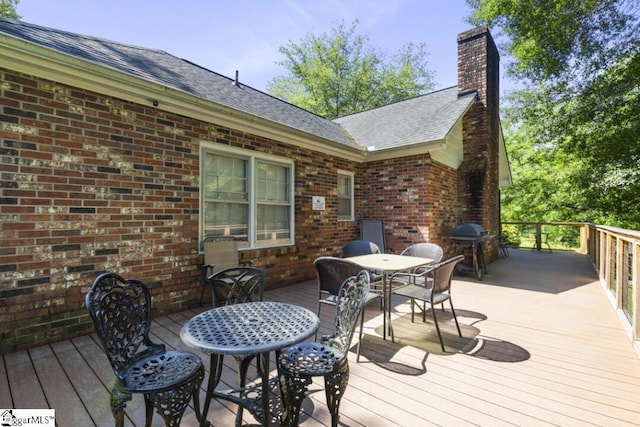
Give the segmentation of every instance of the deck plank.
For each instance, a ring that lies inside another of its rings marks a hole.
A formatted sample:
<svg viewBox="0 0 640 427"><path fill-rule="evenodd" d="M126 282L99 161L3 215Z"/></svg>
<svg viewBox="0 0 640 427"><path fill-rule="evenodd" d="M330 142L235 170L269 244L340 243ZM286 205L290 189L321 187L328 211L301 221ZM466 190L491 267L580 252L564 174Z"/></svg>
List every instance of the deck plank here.
<svg viewBox="0 0 640 427"><path fill-rule="evenodd" d="M20 351L5 355L5 359L7 366L7 381L11 391L13 404L15 409L42 409L49 408L49 406L34 369L28 351Z"/></svg>
<svg viewBox="0 0 640 427"><path fill-rule="evenodd" d="M88 335L79 339L52 344L52 346L66 373L88 411L90 416L95 424L102 425L113 421L109 404L110 398L110 389L114 381L114 376L111 370L106 357L102 351ZM110 378L106 384L96 373L97 369L105 369L104 377ZM80 343L79 347L76 343Z"/></svg>
<svg viewBox="0 0 640 427"><path fill-rule="evenodd" d="M72 341L78 353L77 359L85 360L94 377L90 383L95 385L95 389L82 387L84 391L82 395L83 401L91 405L94 412L93 418L97 426L111 426L113 422L110 406L110 394L115 381L115 376L107 358L100 346L96 334L74 338ZM144 401L141 395L134 394L131 401L126 403L125 412L125 426L143 426L145 421L144 408ZM153 419L153 426L163 426L162 418L156 414ZM86 380L82 377L75 378L76 383L81 384ZM68 369L74 370L74 364L69 364ZM92 375L87 370L86 375Z"/></svg>
<svg viewBox="0 0 640 427"><path fill-rule="evenodd" d="M406 401L415 400L415 395L425 395L429 397L423 400L430 420L435 420L436 413L443 421L437 424L444 425L456 425L460 423L471 422L483 425L513 425L514 421L518 425L531 424L531 417L520 416L517 412L507 409L508 421L498 418L495 414L503 410L494 402L481 399L485 390L478 387L463 387L458 377L457 369L450 372L443 372L439 375L434 376L431 367L438 356L417 352L411 348L398 345L398 350L390 360L389 366L408 374L396 377L397 383L391 383L392 378L375 378L371 373L367 374L367 378L383 384L387 387L397 390L402 390ZM389 344L379 342L373 343L367 338L367 347L378 346L382 353ZM460 417L447 420L439 412L445 410L448 417ZM469 408L473 408L473 418L469 419L467 412ZM456 366L466 361L458 360ZM421 381L414 381L418 377ZM440 379L446 378L447 382Z"/></svg>
<svg viewBox="0 0 640 427"><path fill-rule="evenodd" d="M29 350L33 363L34 368L38 376L41 386L45 393L49 406L56 409L56 421L58 425L79 426L85 426L93 424L91 417L88 412L59 362L57 356L64 358L68 357L73 358L75 351L61 353L55 354L51 346L47 345ZM54 344L54 346L63 346L70 341L62 341L64 342ZM81 369L80 365L76 368L74 365L74 369ZM82 389L77 392L82 394Z"/></svg>
<svg viewBox="0 0 640 427"><path fill-rule="evenodd" d="M0 379L4 379L0 381L0 408L13 408L13 404L11 398L11 391L9 387L9 383L5 366L5 359L3 355L0 355Z"/></svg>

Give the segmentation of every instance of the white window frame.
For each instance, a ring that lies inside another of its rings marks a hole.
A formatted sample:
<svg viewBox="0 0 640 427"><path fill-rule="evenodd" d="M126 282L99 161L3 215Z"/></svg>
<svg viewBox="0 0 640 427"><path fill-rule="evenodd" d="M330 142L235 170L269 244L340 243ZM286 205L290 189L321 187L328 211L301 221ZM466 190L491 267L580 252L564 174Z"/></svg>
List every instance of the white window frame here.
<svg viewBox="0 0 640 427"><path fill-rule="evenodd" d="M202 142L200 149L200 175L199 180L201 189L205 187L205 161L207 153L218 154L242 159L247 161L247 174L248 208L247 242L239 241L239 247L249 249L271 247L287 246L295 244L295 174L294 161L288 158L231 147L223 147L212 143ZM270 163L288 168L288 196L289 202L280 205L288 206L288 211L290 222L289 227L289 238L279 238L267 240L257 240L257 210L259 204L265 204L257 199L257 176L256 169L259 162ZM200 242L204 240L205 218L204 211L205 199L205 192L200 190L199 199L200 204L199 219L199 232Z"/></svg>
<svg viewBox="0 0 640 427"><path fill-rule="evenodd" d="M338 201L342 198L339 193L339 185L340 177L345 177L349 179L350 191L350 216L341 216L339 212L339 203L337 203L337 207L338 211L337 213L338 221L354 221L355 216L354 213L354 209L355 205L354 200L354 178L355 174L352 172L342 170L338 170L337 173L336 189L336 193Z"/></svg>

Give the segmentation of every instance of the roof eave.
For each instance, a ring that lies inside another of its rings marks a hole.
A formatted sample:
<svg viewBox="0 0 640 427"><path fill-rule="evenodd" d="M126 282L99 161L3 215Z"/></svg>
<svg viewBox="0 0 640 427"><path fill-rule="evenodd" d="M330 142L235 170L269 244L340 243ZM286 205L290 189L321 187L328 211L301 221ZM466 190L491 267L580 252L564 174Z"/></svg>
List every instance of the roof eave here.
<svg viewBox="0 0 640 427"><path fill-rule="evenodd" d="M444 145L446 144L444 140L436 140L432 141L427 141L404 146L377 150L369 150L365 152L366 162L370 162L393 159L398 158L417 155L423 155L430 154L437 151L442 150Z"/></svg>

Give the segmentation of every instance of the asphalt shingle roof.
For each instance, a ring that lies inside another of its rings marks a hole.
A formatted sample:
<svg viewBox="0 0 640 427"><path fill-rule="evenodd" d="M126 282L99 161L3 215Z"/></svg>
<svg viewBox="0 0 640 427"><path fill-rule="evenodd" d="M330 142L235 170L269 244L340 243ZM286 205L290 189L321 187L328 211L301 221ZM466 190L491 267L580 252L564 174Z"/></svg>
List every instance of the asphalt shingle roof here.
<svg viewBox="0 0 640 427"><path fill-rule="evenodd" d="M334 120L343 126L356 140L365 142L367 147L375 147L375 150L387 149L416 144L443 140L456 123L475 99L476 93L472 92L459 96L457 87L452 87L407 100L344 117Z"/></svg>
<svg viewBox="0 0 640 427"><path fill-rule="evenodd" d="M68 55L172 88L259 117L351 147L361 148L375 146L377 150L442 139L474 99L472 94L459 97L455 87L436 92L332 121L318 116L243 84L235 85L231 79L163 51L144 48L95 37L77 34L18 21L0 18L0 33L10 36Z"/></svg>

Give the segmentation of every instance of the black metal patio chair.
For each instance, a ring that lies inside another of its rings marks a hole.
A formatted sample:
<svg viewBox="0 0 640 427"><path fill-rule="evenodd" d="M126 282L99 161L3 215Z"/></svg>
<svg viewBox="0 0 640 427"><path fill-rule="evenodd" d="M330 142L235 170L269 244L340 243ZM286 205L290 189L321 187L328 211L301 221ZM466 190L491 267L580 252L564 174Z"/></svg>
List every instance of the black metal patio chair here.
<svg viewBox="0 0 640 427"><path fill-rule="evenodd" d="M205 286L210 287L212 306L214 307L256 301L262 301L264 296L264 283L266 274L265 270L253 267L246 267L238 266L223 269L214 273L207 277Z"/></svg>
<svg viewBox="0 0 640 427"><path fill-rule="evenodd" d="M196 416L201 421L199 402L199 390L205 371L200 357L191 352L176 350L166 350L165 345L152 342L149 337L151 318L151 298L149 290L142 282L131 279L126 280L114 273L103 273L95 279L85 299L86 307L91 318L98 336L116 377L116 382L111 393L111 408L117 427L124 426L124 410L133 393L140 393L144 395L147 427L151 425L154 407L163 418L167 426L178 427L190 400L193 399Z"/></svg>
<svg viewBox="0 0 640 427"><path fill-rule="evenodd" d="M339 419L339 404L348 384L349 373L348 352L353 336L356 324L369 294L369 274L364 270L357 275L349 278L341 285L337 300L334 331L332 335L325 336L318 342L306 342L288 348L279 355L278 362L280 384L284 405L283 424L287 426L298 426L300 409L309 385L313 377L324 376L326 401L331 415L333 427L337 427Z"/></svg>
<svg viewBox="0 0 640 427"><path fill-rule="evenodd" d="M243 259L243 253L238 250L238 241L230 236L228 237L219 237L205 240L203 243L203 248L204 264L200 265L202 272L200 305L203 305L203 301L207 278L218 271L228 268L239 266L253 266L253 260L247 260Z"/></svg>
<svg viewBox="0 0 640 427"><path fill-rule="evenodd" d="M319 293L318 298L317 314L320 318L321 307L324 305L335 307L339 296L340 289L345 280L360 273L362 267L346 259L334 257L319 257L314 260L314 265L317 275ZM380 299L381 309L384 301L381 288L374 288L375 284L370 283L370 292L365 303L365 307L370 302L376 299ZM356 352L357 356L356 361L359 362L361 341L363 333L363 327L365 310L364 307L361 313L360 327L357 348Z"/></svg>

